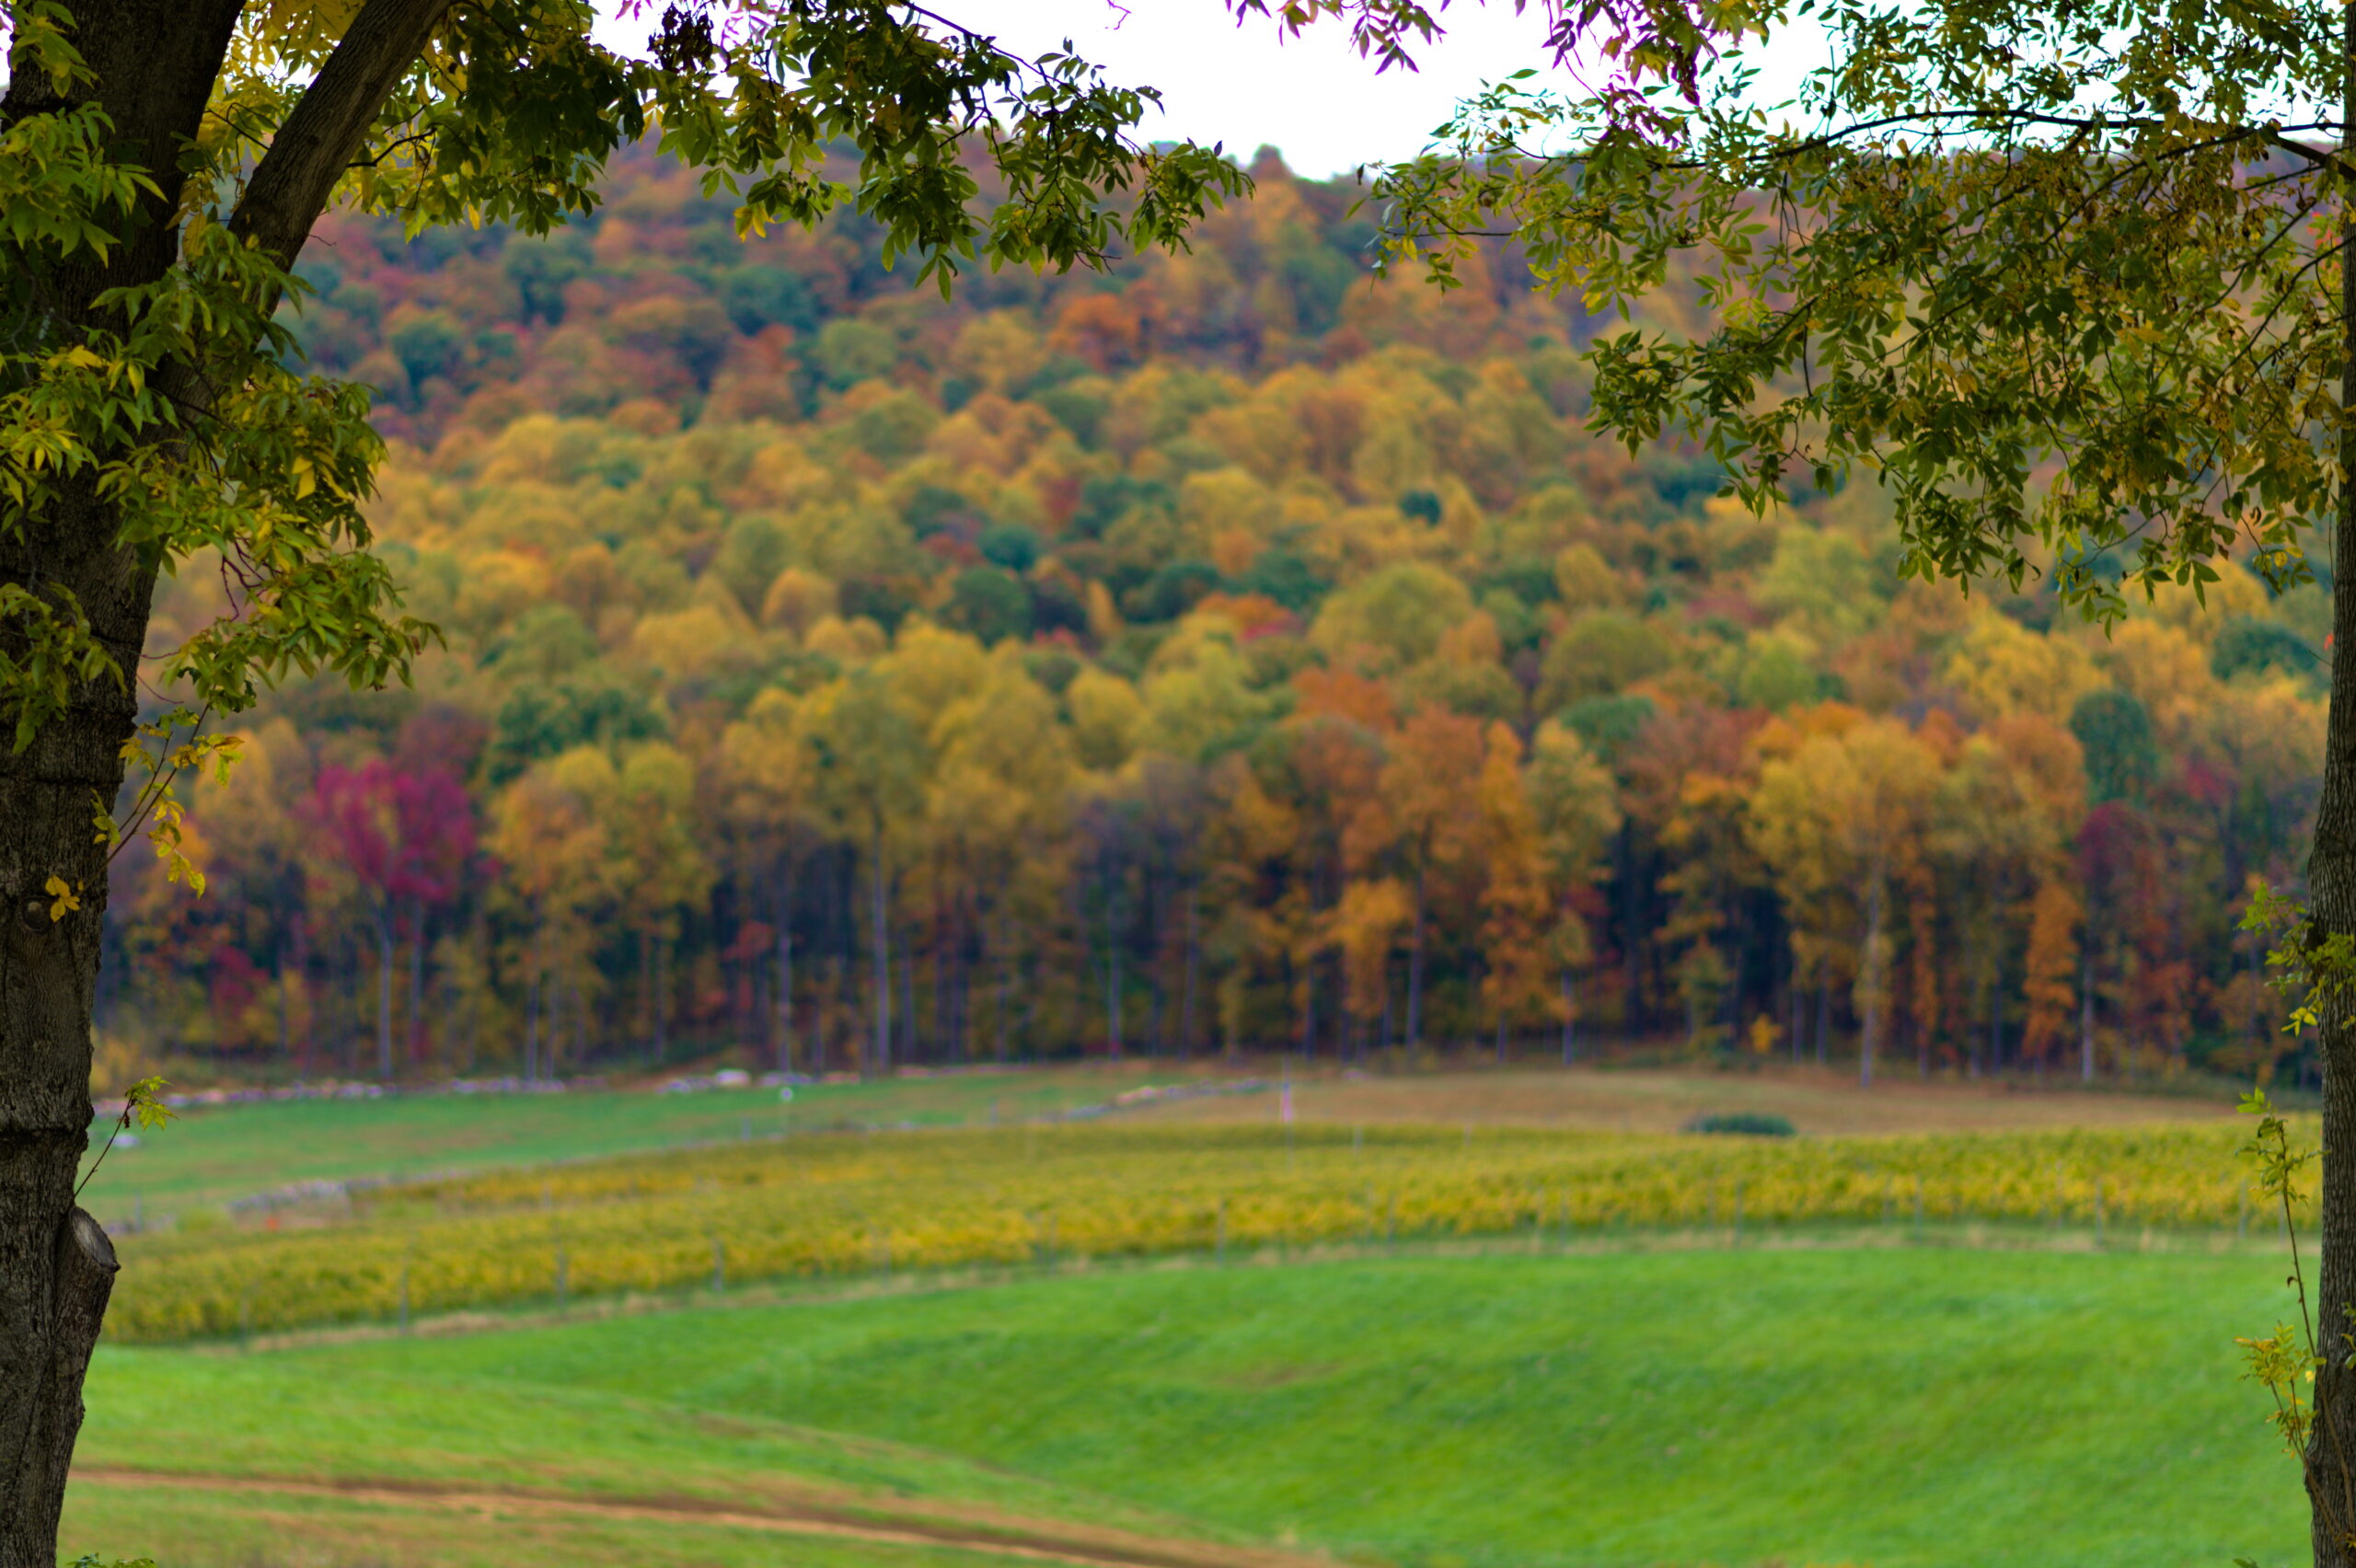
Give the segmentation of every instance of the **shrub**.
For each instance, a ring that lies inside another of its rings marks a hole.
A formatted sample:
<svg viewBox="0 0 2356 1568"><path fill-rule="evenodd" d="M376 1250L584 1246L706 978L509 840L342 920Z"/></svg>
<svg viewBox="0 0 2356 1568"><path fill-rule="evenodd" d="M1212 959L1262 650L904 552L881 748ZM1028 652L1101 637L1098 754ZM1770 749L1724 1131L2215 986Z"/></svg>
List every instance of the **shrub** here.
<svg viewBox="0 0 2356 1568"><path fill-rule="evenodd" d="M1727 1113L1698 1115L1686 1123L1684 1130L1691 1133L1734 1135L1755 1136L1789 1137L1795 1136L1796 1130L1788 1119L1779 1115L1759 1113Z"/></svg>

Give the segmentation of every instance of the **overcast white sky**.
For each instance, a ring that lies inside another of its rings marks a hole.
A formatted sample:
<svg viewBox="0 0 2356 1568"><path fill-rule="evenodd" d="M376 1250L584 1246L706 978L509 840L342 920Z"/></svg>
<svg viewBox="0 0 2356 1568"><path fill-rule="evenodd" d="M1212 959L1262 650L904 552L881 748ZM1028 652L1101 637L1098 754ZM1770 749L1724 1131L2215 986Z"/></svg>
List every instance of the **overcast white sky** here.
<svg viewBox="0 0 2356 1568"><path fill-rule="evenodd" d="M1276 146L1297 172L1317 178L1345 173L1360 163L1406 157L1419 151L1459 100L1517 68L1538 63L1545 25L1537 15L1514 16L1510 5L1451 6L1443 42L1418 53L1419 70L1381 75L1350 51L1344 29L1330 24L1278 46L1275 26L1261 17L1235 25L1217 0L1133 0L1126 16L1102 0L952 0L939 9L964 25L990 32L1023 53L1057 47L1068 37L1080 55L1103 64L1114 80L1161 88L1167 111L1165 125L1147 124L1147 134L1222 141L1243 159L1264 144Z"/></svg>
<svg viewBox="0 0 2356 1568"><path fill-rule="evenodd" d="M1219 141L1244 161L1263 144L1276 146L1296 172L1316 178L1346 173L1363 162L1402 158L1417 153L1460 99L1522 65L1537 63L1545 25L1535 13L1517 17L1507 2L1483 6L1460 0L1447 12L1448 38L1418 57L1419 71L1379 76L1349 50L1343 29L1330 25L1278 47L1274 25L1257 17L1238 28L1218 0L1132 0L1126 13L1103 0L930 0L930 8L1027 55L1059 48L1068 38L1080 56L1103 65L1113 81L1161 88L1168 113L1142 128L1148 136ZM644 39L645 22L614 25L614 41L628 47Z"/></svg>

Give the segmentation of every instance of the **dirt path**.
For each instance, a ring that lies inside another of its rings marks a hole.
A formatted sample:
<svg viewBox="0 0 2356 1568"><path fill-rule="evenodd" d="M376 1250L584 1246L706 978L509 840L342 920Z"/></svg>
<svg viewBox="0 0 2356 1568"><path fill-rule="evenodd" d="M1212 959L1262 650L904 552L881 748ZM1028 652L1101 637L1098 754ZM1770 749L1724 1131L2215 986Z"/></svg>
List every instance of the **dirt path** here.
<svg viewBox="0 0 2356 1568"><path fill-rule="evenodd" d="M911 1547L952 1548L1010 1560L1073 1565L1077 1568L1302 1568L1323 1560L1267 1549L1140 1537L1114 1529L1011 1517L962 1518L949 1509L923 1516L883 1515L807 1505L764 1504L756 1508L691 1497L593 1498L522 1489L401 1479L314 1480L76 1466L72 1478L77 1485L175 1489L212 1493L318 1497L496 1517L690 1524L774 1534L848 1539Z"/></svg>

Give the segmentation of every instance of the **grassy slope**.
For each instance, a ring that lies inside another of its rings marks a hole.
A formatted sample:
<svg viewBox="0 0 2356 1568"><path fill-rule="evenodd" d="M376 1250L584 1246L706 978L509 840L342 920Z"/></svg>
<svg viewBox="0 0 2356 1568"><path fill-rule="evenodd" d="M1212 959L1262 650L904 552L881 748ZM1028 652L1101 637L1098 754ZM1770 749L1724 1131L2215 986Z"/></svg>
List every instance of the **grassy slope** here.
<svg viewBox="0 0 2356 1568"><path fill-rule="evenodd" d="M714 1090L693 1094L595 1092L524 1096L411 1096L372 1101L304 1101L196 1108L132 1148L110 1155L90 1184L85 1202L104 1217L129 1214L135 1195L150 1217L186 1205L219 1202L298 1182L466 1170L643 1151L785 1130L850 1124L985 1124L993 1112L1010 1120L1103 1101L1131 1087L1177 1080L1179 1074L1065 1069L799 1087L790 1107L771 1090Z"/></svg>
<svg viewBox="0 0 2356 1568"><path fill-rule="evenodd" d="M1107 1518L1105 1496L1264 1538L1287 1535L1409 1564L1871 1563L2203 1565L2289 1554L2297 1540L2295 1486L2235 1375L2229 1338L2279 1311L2272 1266L2259 1259L1901 1251L1420 1260L1091 1274L988 1289L644 1318L458 1340L363 1343L248 1359L180 1352L108 1353L95 1373L85 1462L354 1474L439 1473L636 1492L788 1485L790 1472ZM953 1452L1003 1470L933 1464L899 1449L839 1448L779 1421Z"/></svg>
<svg viewBox="0 0 2356 1568"><path fill-rule="evenodd" d="M420 1361L415 1342L368 1350L248 1356L215 1352L103 1351L93 1372L77 1463L88 1467L351 1482L442 1482L609 1498L671 1497L751 1506L819 1504L889 1520L913 1505L1103 1525L1145 1534L1237 1539L1077 1489L886 1441L694 1409L609 1390L528 1385ZM978 1561L956 1551L760 1535L699 1525L455 1516L433 1507L276 1494L218 1494L111 1483L72 1490L62 1540L67 1551L150 1555L168 1568L572 1568L795 1563L796 1568L924 1568ZM646 1320L658 1337L674 1320Z"/></svg>

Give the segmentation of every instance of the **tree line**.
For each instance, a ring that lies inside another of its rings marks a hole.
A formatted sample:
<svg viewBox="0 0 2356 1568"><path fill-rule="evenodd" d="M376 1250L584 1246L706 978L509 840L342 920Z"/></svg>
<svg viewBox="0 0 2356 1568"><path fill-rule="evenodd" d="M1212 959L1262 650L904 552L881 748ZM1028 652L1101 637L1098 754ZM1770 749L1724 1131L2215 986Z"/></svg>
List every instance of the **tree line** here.
<svg viewBox="0 0 2356 1568"><path fill-rule="evenodd" d="M940 303L864 276L849 225L733 251L691 185L627 158L602 215L546 242L491 231L410 243L366 219L331 219L303 261L316 298L293 322L317 358L380 386L380 424L398 438L372 517L410 605L446 637L392 700L298 684L247 715L230 782L191 790L186 838L210 885L198 901L128 854L110 908L99 1027L117 1056L194 1055L242 1072L546 1075L655 1064L721 1047L799 1071L1062 1054L1279 1049L1345 1060L1428 1048L1573 1056L1608 1042L1703 1054L1833 1058L1883 1070L2104 1074L2270 1067L2281 1053L2254 949L2234 928L2256 884L2293 882L2321 755L2324 588L2269 589L2249 572L2145 604L2108 635L2060 616L2050 584L1901 582L1888 509L1862 484L1759 517L1723 497L1716 466L1665 444L1629 453L1587 432L1582 313L1530 293L1507 254L1474 258L1472 286L1444 295L1369 278L1346 191L1291 179L1264 154L1255 198L1206 223L1192 251L1084 282L1020 277ZM202 624L220 588L198 563L159 602L162 626Z"/></svg>

